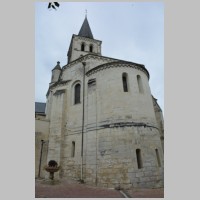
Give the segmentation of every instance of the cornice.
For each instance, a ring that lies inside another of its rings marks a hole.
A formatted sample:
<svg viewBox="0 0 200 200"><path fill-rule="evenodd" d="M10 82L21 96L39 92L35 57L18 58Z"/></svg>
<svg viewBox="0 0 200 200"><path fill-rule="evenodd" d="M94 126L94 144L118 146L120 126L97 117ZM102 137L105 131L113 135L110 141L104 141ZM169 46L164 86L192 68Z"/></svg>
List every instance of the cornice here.
<svg viewBox="0 0 200 200"><path fill-rule="evenodd" d="M127 61L117 59L103 56L101 56L93 54L88 54L86 55L81 57L75 60L64 66L63 65L62 71L77 64L78 63L83 62L89 59L100 60L104 60L102 61L110 62L98 66L90 70L85 74L88 76L89 76L94 73L98 72L98 71L113 67L131 67L139 70L144 72L147 76L149 80L150 76L148 71L145 67L144 65Z"/></svg>
<svg viewBox="0 0 200 200"><path fill-rule="evenodd" d="M92 53L85 55L71 62L64 66L63 66L62 70L66 70L65 69L73 66L81 62L83 62L89 59L100 60L101 60L105 61L110 62L115 60L118 61L118 59L111 58L98 55L92 54L90 54Z"/></svg>
<svg viewBox="0 0 200 200"><path fill-rule="evenodd" d="M49 95L50 89L53 89L58 86L62 86L68 84L68 82L72 81L70 80L65 80L67 81L60 80L56 82L49 86L49 88L46 95L47 97Z"/></svg>
<svg viewBox="0 0 200 200"><path fill-rule="evenodd" d="M73 38L76 39L76 38L80 39L84 41L87 41L96 43L100 43L101 45L102 41L90 38L80 36L73 34Z"/></svg>
<svg viewBox="0 0 200 200"><path fill-rule="evenodd" d="M147 76L149 80L149 73L146 68L142 65L141 65L134 63L122 61L115 61L117 62L106 63L98 66L90 70L86 73L86 76L90 77L89 76L102 70L109 69L107 68L122 67L129 67L137 69L143 72L147 75Z"/></svg>

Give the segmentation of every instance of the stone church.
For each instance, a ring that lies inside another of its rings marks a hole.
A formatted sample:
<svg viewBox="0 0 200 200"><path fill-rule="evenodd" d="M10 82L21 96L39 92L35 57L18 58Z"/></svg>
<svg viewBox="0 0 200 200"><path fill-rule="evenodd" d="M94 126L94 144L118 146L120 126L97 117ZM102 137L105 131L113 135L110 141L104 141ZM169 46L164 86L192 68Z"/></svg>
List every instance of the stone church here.
<svg viewBox="0 0 200 200"><path fill-rule="evenodd" d="M52 70L52 76L46 96L47 100L46 103L35 102L35 177L44 178L48 178L48 173L44 170L44 166L51 160L55 160L61 168L54 175L56 179L64 178L83 181L87 184L112 188L119 185L124 188L138 187L156 188L164 186L164 128L162 111L159 106L156 99L152 96L149 84L150 75L144 65L101 55L101 47L102 41L95 39L91 30L86 16L78 35L73 33L67 55L67 64L61 67L59 61Z"/></svg>

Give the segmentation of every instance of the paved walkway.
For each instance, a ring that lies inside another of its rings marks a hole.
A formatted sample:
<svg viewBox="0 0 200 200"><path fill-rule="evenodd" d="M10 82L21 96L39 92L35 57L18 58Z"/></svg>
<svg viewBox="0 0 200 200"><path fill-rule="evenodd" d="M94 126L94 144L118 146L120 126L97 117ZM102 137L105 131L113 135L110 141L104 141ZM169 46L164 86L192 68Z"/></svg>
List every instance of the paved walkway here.
<svg viewBox="0 0 200 200"><path fill-rule="evenodd" d="M72 181L67 180L63 180L59 183L52 185L42 180L36 180L35 193L35 198L123 198L123 195L118 191L113 189L99 188L91 186L85 185L87 184L82 184Z"/></svg>
<svg viewBox="0 0 200 200"><path fill-rule="evenodd" d="M162 188L158 188L160 189L131 189L126 191L126 195L127 193L129 197L134 198L164 198L164 189Z"/></svg>
<svg viewBox="0 0 200 200"><path fill-rule="evenodd" d="M53 185L48 181L40 180L36 179L35 184L35 198L123 198L125 197L121 194L124 192L128 197L133 198L163 198L164 196L164 189L133 189L129 190L120 192L120 191L112 189L102 188L91 186L85 184L81 184L77 182L70 180L61 180L60 182Z"/></svg>

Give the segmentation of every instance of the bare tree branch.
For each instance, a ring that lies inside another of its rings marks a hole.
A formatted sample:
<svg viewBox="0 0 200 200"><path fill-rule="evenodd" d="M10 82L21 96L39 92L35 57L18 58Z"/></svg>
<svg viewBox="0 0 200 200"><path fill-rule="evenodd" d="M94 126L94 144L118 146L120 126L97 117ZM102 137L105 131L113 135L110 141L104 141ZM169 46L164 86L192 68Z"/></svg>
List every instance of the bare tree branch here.
<svg viewBox="0 0 200 200"><path fill-rule="evenodd" d="M49 2L48 7L48 9L52 8L56 10L56 7L59 7L61 5L57 2Z"/></svg>

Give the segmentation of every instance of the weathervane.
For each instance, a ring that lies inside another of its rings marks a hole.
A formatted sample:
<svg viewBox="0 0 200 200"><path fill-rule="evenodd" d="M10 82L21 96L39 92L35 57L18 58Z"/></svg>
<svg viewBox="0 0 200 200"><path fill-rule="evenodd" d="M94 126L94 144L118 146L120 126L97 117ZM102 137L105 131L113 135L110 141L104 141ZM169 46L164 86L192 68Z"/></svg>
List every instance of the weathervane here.
<svg viewBox="0 0 200 200"><path fill-rule="evenodd" d="M87 8L85 11L85 17L87 17Z"/></svg>

